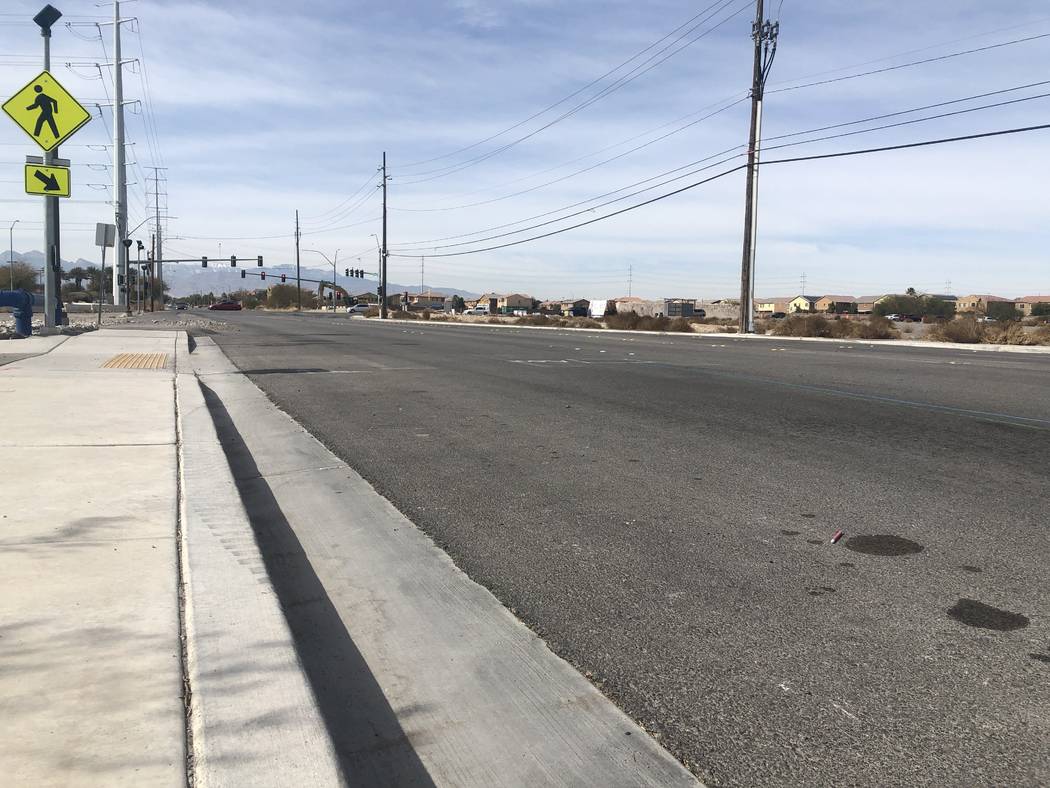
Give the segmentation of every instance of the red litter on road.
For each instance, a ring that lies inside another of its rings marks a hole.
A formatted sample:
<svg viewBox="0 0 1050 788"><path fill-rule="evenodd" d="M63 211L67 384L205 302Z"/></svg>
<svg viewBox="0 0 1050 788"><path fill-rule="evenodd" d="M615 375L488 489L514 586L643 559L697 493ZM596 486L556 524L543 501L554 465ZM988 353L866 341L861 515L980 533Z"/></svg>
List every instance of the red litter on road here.
<svg viewBox="0 0 1050 788"><path fill-rule="evenodd" d="M843 530L839 529L841 530L837 530L830 540L831 544L835 544L841 539L844 534Z"/></svg>

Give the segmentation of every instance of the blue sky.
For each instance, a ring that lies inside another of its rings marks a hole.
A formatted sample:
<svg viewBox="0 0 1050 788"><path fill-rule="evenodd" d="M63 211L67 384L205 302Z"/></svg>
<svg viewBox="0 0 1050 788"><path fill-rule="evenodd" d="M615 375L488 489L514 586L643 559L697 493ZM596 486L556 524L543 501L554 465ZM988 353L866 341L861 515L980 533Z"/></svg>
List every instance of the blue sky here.
<svg viewBox="0 0 1050 788"><path fill-rule="evenodd" d="M525 291L540 297L623 295L630 265L635 295L713 297L737 295L743 216L742 172L622 216L541 241L479 254L444 258L416 241L462 235L535 216L615 190L746 142L747 101L633 154L573 175L744 96L750 83L750 8L747 0L732 1L702 29L723 24L649 73L517 146L453 173L451 165L487 153L556 116L553 112L463 154L413 166L492 136L573 92L673 30L709 4L669 0L641 3L612 0L463 0L285 3L162 3L143 0L123 6L140 21L125 34L124 57L143 58L157 134L155 144L145 114L128 113L132 227L145 218L147 166L166 165L171 254L264 256L273 263L291 261L293 213L304 216L304 246L374 270L378 207L375 172L384 149L390 166L391 250L426 256L426 283L473 290ZM908 288L1020 295L1050 291L1050 222L1047 217L1050 131L865 157L767 167L762 171L757 291L760 296L794 295L804 272L809 292L867 294ZM963 0L949 7L939 2L784 0L779 51L770 81L764 128L766 138L1047 80L1050 38L823 86L773 93L817 73L829 78L1049 32L1050 10L1038 0L1002 4ZM63 257L94 257L92 223L109 219L107 123L96 117L60 153L74 161L74 199L64 203ZM1044 99L766 153L768 157L828 152L1050 122L1050 99ZM105 10L86 2L57 2L76 29L57 26L53 42L56 75L82 102L106 101L112 81L97 79L103 48L92 25ZM6 118L0 125L0 219L16 220L15 249L41 248L40 205L22 194L20 162L32 145ZM41 42L30 19L41 3L9 2L0 18L3 88L11 94L36 73ZM418 282L420 259L391 258L391 280ZM1049 92L1044 86L944 108L941 112ZM127 98L144 98L146 82L136 66L126 69ZM369 180L365 203L343 202ZM608 80L558 108L560 112L608 85ZM648 197L703 177L699 175L638 197Z"/></svg>

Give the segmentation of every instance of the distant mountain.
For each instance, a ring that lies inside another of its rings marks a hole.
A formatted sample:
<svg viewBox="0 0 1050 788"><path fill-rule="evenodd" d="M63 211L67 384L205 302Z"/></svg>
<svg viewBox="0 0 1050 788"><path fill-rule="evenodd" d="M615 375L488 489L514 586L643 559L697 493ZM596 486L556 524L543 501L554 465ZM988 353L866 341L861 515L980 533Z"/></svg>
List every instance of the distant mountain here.
<svg viewBox="0 0 1050 788"><path fill-rule="evenodd" d="M279 280L281 273L285 274L289 282L294 282L295 266L291 265L265 266L260 269L253 259L247 259L243 267L246 272L253 273L265 271L268 277L266 282L261 282L259 278L251 275L241 278L241 267L231 269L227 261L210 260L209 268L203 268L197 263L170 264L165 266L164 276L171 289L170 294L177 297L200 292L217 294L245 289L260 289L269 285L273 275ZM377 285L375 278L349 279L343 276L340 268L338 283L352 294L375 292ZM25 252L14 251L13 258L16 262L24 262L35 267L43 267L45 259L44 253L36 250ZM301 267L301 277L305 279L331 281L331 269ZM476 298L478 294L467 291L427 284L425 290L452 295L459 295L465 299ZM388 293L419 292L419 284L409 285L388 282ZM98 266L98 262L78 258L74 261L63 260L63 268ZM303 289L316 291L318 286L316 282L303 282ZM2 256L2 262L7 263L10 253L5 251ZM107 266L111 265L112 259L107 254Z"/></svg>
<svg viewBox="0 0 1050 788"><path fill-rule="evenodd" d="M174 264L165 266L164 277L171 289L170 293L176 297L196 293L218 293L247 289L261 289L271 284L273 279L285 273L288 284L295 281L295 265L284 265L257 267L251 259L243 269L248 275L241 278L241 267L231 269L226 261L218 266L212 261L206 269L197 264ZM377 285L376 278L346 278L340 269L336 282L352 295L367 292L375 292ZM331 269L301 267L302 279L331 281ZM450 295L459 295L466 299L478 296L472 292L426 284L426 289ZM419 292L419 284L411 285L388 282L388 293L407 292ZM303 289L316 291L318 285L316 281L303 282ZM265 271L268 279L264 283L256 275L260 271Z"/></svg>

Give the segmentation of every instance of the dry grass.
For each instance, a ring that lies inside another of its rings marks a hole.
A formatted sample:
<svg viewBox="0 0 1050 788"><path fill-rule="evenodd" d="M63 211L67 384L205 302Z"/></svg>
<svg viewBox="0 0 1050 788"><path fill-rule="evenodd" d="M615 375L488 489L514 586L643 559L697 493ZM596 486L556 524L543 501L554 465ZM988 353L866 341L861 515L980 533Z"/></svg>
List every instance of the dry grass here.
<svg viewBox="0 0 1050 788"><path fill-rule="evenodd" d="M933 341L937 341L970 344L994 344L1024 346L1050 345L1050 326L1043 326L1029 332L1022 323L1014 321L1001 323L980 323L972 317L967 316L933 326L927 334L927 338Z"/></svg>
<svg viewBox="0 0 1050 788"><path fill-rule="evenodd" d="M976 321L973 317L962 317L957 319L933 325L926 334L926 338L931 341L935 341L970 344L977 344L985 341L985 335L984 326Z"/></svg>
<svg viewBox="0 0 1050 788"><path fill-rule="evenodd" d="M899 338L899 333L885 317L873 316L865 321L842 319L828 319L821 315L793 315L783 320L775 321L769 332L775 336L828 338L835 339L846 339L853 338L870 340Z"/></svg>

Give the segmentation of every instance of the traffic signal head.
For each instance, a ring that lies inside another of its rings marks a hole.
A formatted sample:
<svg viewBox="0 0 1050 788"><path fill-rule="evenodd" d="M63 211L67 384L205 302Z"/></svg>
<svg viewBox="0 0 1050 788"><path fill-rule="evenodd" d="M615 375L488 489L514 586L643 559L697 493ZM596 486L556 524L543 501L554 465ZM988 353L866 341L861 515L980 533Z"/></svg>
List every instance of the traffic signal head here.
<svg viewBox="0 0 1050 788"><path fill-rule="evenodd" d="M209 267L208 266L208 259L206 256L202 256L201 260L201 264L203 268Z"/></svg>
<svg viewBox="0 0 1050 788"><path fill-rule="evenodd" d="M265 281L266 277L266 273L261 271L260 276L261 281Z"/></svg>
<svg viewBox="0 0 1050 788"><path fill-rule="evenodd" d="M241 277L242 279L246 278L246 272L243 268L240 272Z"/></svg>
<svg viewBox="0 0 1050 788"><path fill-rule="evenodd" d="M285 274L281 274L281 282L284 283L286 282L286 276Z"/></svg>
<svg viewBox="0 0 1050 788"><path fill-rule="evenodd" d="M263 266L263 257L258 255L257 260L257 264L258 268Z"/></svg>
<svg viewBox="0 0 1050 788"><path fill-rule="evenodd" d="M349 270L348 268L344 270L344 276L349 277L351 276L350 268Z"/></svg>
<svg viewBox="0 0 1050 788"><path fill-rule="evenodd" d="M230 259L230 263L231 267L237 267L237 259L235 255L231 255Z"/></svg>

